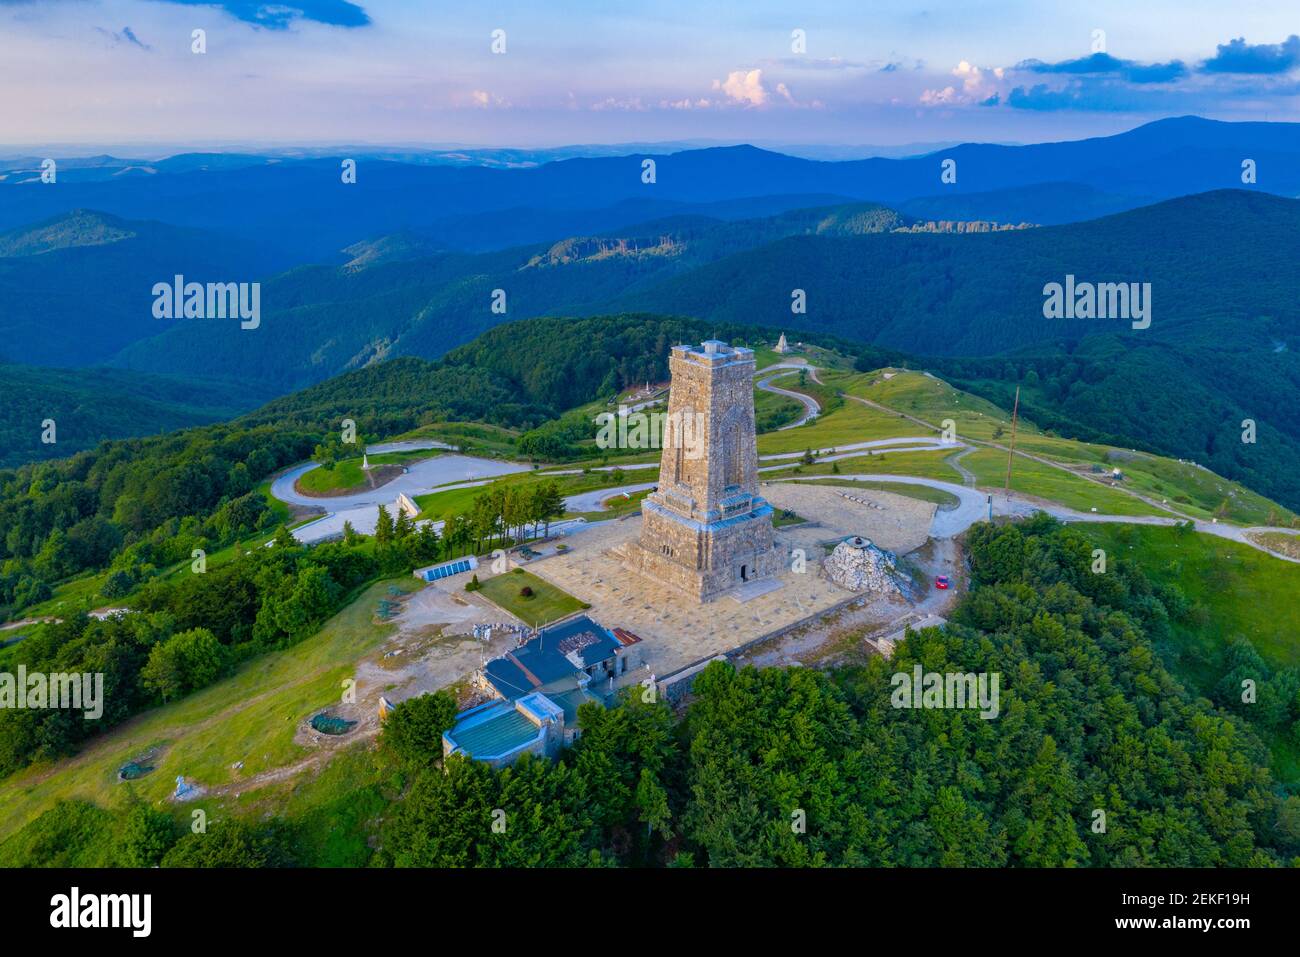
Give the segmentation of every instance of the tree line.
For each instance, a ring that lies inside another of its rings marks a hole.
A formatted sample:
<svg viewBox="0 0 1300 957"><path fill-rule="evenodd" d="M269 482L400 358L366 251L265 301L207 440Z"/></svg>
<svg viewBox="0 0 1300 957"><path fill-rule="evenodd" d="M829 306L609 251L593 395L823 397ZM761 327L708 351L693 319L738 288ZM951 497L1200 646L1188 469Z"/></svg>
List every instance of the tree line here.
<svg viewBox="0 0 1300 957"><path fill-rule="evenodd" d="M908 633L891 658L831 669L735 667L715 661L698 676L683 714L637 693L608 709L589 702L578 709L581 738L555 761L526 758L500 771L461 756L441 759L441 735L455 718L456 702L444 692L401 703L384 728L380 748L400 770L380 772L401 790L352 826L362 837L378 821L379 847L364 852L380 866L1099 866L1300 866L1300 796L1287 795L1267 768L1268 749L1247 721L1186 690L1164 666L1154 645L1189 608L1177 589L1152 580L1136 565L1116 557L1105 574L1093 574L1090 538L1045 516L1015 525L974 525L968 538L973 583L944 628ZM311 846L296 821L258 822L233 819L217 841L175 836L153 859L169 865L250 866L313 862ZM920 665L927 671L1000 675L1000 716L988 721L973 709L900 709L892 705L893 676ZM90 812L75 803L56 807L0 846L0 862L29 863L22 855ZM118 811L115 823L59 846L61 855L113 859L128 811Z"/></svg>
<svg viewBox="0 0 1300 957"><path fill-rule="evenodd" d="M945 628L909 633L890 659L830 670L734 667L714 662L697 678L685 716L635 698L610 710L586 704L578 711L583 737L555 763L526 758L502 772L454 755L443 769L420 767L396 809L386 814L376 863L410 866L664 865L677 866L1266 866L1300 863L1300 797L1286 795L1268 770L1268 751L1248 723L1188 691L1166 670L1152 644L1189 607L1176 588L1153 582L1131 562L1114 561L1108 574L1092 573L1092 541L1044 516L1015 526L976 525L969 539L974 585ZM891 706L892 676L920 664L928 671L1001 675L1001 715L988 721L971 709L906 710ZM408 761L432 763L432 744L405 751ZM494 808L505 811L505 831L492 831Z"/></svg>

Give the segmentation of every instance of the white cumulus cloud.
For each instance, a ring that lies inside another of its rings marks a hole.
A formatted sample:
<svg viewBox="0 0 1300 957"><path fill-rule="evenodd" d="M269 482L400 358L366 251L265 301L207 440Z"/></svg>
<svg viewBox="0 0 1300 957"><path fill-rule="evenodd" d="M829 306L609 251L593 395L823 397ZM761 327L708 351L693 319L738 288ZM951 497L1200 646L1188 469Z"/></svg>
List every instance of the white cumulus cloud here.
<svg viewBox="0 0 1300 957"><path fill-rule="evenodd" d="M712 89L720 91L733 101L750 106L762 106L768 102L769 95L763 84L761 68L747 71L739 70L730 72L725 81L714 81Z"/></svg>

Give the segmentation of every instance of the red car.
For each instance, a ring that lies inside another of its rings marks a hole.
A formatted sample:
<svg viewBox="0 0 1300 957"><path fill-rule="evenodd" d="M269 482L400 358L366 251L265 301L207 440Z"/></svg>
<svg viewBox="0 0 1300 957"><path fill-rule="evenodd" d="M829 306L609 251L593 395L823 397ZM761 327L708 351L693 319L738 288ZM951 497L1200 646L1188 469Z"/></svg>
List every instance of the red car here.
<svg viewBox="0 0 1300 957"><path fill-rule="evenodd" d="M936 576L935 583L935 587L938 589L948 589L950 586L949 578L945 575Z"/></svg>

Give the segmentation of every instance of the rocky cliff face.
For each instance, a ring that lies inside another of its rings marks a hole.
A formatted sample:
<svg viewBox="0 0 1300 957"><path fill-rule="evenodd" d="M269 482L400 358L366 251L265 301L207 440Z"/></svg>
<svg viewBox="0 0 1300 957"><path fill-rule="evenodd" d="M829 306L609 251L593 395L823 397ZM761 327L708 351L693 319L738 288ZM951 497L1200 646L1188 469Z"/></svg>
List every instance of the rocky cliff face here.
<svg viewBox="0 0 1300 957"><path fill-rule="evenodd" d="M893 229L893 232L969 233L1003 231L1035 228L1035 224L1023 222L1016 224L987 221L944 221L919 221L906 226Z"/></svg>

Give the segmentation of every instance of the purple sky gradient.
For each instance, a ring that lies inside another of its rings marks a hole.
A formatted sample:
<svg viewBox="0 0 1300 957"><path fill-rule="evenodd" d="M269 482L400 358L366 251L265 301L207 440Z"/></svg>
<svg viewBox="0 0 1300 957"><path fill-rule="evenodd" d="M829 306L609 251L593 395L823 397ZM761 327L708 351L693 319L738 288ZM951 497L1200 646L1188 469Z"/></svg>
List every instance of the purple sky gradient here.
<svg viewBox="0 0 1300 957"><path fill-rule="evenodd" d="M1101 0L1092 4L970 0L925 3L729 2L661 0L646 4L595 2L437 4L404 0L299 0L269 6L243 0L207 4L185 0L0 0L0 144L447 143L526 146L701 139L773 143L890 144L963 140L1027 142L1109 134L1159 117L1192 113L1220 119L1300 120L1300 9L1292 2L1229 4L1204 0ZM207 53L190 52L194 29L206 30ZM505 30L506 53L492 53L492 33ZM795 29L806 31L806 52L792 50Z"/></svg>

